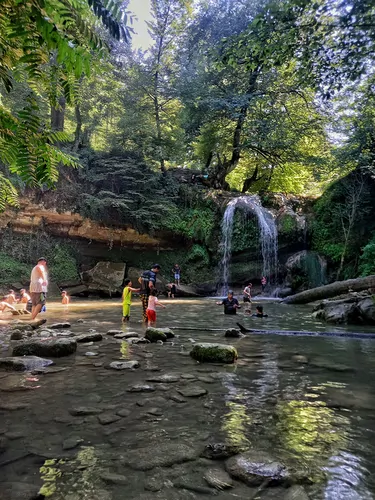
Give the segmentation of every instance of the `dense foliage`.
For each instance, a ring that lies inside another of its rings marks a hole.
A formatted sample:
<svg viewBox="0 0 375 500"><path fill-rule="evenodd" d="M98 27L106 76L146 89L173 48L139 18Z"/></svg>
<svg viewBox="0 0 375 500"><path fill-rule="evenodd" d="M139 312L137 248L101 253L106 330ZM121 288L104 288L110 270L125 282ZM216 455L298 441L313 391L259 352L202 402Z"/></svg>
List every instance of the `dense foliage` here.
<svg viewBox="0 0 375 500"><path fill-rule="evenodd" d="M132 49L126 3L119 0L4 0L0 16L0 211L8 204L17 205L17 192L27 186L42 186L45 192L58 182L58 203L109 225L131 226L144 233L166 232L189 244L191 259L209 265L216 250L221 208L212 190L229 190L247 193L281 192L316 196L328 189L316 205L312 245L329 259L337 279L365 272L373 226L369 216L372 191L369 181L374 168L375 152L374 78L371 69L375 46L375 7L370 0L288 0L284 1L250 0L235 2L228 0L151 0L150 47L146 51ZM248 239L256 239L256 231L241 232L241 221L236 221L234 236L236 248L246 247ZM293 237L294 228L283 228ZM348 182L339 180L349 174ZM360 261L361 249L367 249Z"/></svg>

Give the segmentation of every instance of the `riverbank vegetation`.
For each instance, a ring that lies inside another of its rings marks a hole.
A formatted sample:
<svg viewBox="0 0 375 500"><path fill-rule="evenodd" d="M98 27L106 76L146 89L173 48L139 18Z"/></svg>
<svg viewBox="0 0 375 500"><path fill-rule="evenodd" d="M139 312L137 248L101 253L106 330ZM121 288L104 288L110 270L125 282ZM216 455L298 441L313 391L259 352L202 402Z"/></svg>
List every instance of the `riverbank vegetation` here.
<svg viewBox="0 0 375 500"><path fill-rule="evenodd" d="M284 2L152 0L151 44L148 50L133 49L131 38L131 14L126 9L126 2L114 1L33 0L26 3L6 0L0 14L0 87L0 209L17 203L18 194L30 194L29 187L42 189L44 200L57 185L53 199L57 210L72 210L107 225L129 225L150 235L166 231L189 246L187 262L202 259L205 268L216 265L219 224L222 212L220 197L224 191L251 193L277 192L318 198L308 230L312 247L328 259L333 279L343 279L370 272L375 227L372 221L374 152L375 148L374 77L370 70L375 48L374 9L371 1L332 0L319 2L289 0ZM237 235L238 250L244 245L242 234Z"/></svg>

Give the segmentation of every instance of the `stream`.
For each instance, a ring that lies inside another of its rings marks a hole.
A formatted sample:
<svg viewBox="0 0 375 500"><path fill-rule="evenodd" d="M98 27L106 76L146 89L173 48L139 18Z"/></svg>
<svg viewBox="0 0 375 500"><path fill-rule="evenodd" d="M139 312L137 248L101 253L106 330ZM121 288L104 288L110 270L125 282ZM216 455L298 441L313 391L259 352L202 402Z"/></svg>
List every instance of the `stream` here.
<svg viewBox="0 0 375 500"><path fill-rule="evenodd" d="M224 330L235 326L236 320L248 328L288 330L375 332L371 327L332 327L311 319L311 307L262 302L267 318L260 319L243 316L243 308L237 316L226 316L213 299L189 299L161 300L168 308L158 310L158 326L175 328L176 338L163 344L131 344L106 334L112 329L143 334L140 301L134 298L130 322L125 326L121 326L121 305L119 300L98 300L74 301L68 308L56 303L47 303L47 325L57 321L69 321L73 333L87 333L91 328L103 334L103 341L79 345L76 354L53 360L54 364L42 373L0 372L0 500L27 500L48 498L52 500L171 500L203 498L213 495L220 500L283 500L288 490L279 486L258 489L235 480L231 489L219 492L209 487L203 476L213 467L224 469L224 460L210 460L201 456L206 445L225 442L238 447L264 450L304 470L305 478L303 486L309 500L370 500L375 498L375 340L336 337L318 338L250 334L240 339L224 339ZM198 341L228 343L237 347L239 358L235 365L199 364L188 356L191 346ZM136 360L141 364L137 369L119 371L107 368L110 362ZM0 331L0 357L11 356L9 335ZM201 389L202 396L191 397L196 389ZM219 329L223 331L205 331L205 328ZM163 375L171 375L163 380L156 380Z"/></svg>

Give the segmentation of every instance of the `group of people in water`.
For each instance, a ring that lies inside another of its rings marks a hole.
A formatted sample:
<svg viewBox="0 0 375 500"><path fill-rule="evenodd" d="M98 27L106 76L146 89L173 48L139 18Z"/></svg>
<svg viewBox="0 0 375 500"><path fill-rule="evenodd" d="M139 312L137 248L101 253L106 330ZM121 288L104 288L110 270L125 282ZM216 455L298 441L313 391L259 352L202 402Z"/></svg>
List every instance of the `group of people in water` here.
<svg viewBox="0 0 375 500"><path fill-rule="evenodd" d="M160 307L165 308L158 298L158 293L156 287L156 277L162 267L158 264L154 264L150 270L144 271L138 281L140 285L138 288L134 288L130 279L125 280L122 297L123 315L122 319L123 323L128 322L130 318L130 309L132 302L132 292L138 293L142 303L142 308L143 322L150 326L156 325L156 307ZM177 288L180 284L181 274L181 269L179 265L175 264L172 270L174 281L168 285L168 297L174 298Z"/></svg>
<svg viewBox="0 0 375 500"><path fill-rule="evenodd" d="M123 311L122 320L124 324L130 320L130 312L132 301L132 293L138 293L142 303L142 308L143 322L149 326L155 325L156 321L156 307L160 307L165 308L158 298L158 293L156 287L156 283L157 275L162 267L158 264L154 264L150 270L144 271L138 280L140 287L134 288L131 279L125 280L122 296L122 305ZM235 298L232 290L229 290L227 297L222 300L217 302L217 305L224 305L224 314L232 315L237 313L237 309L241 308L237 298ZM173 298L176 291L176 287L180 284L181 270L177 263L172 270L175 282L169 284L168 296ZM263 306L260 305L256 307L256 312L252 314L251 308L247 307L244 312L248 316L264 318L269 316L263 312ZM243 289L243 302L247 304L251 304L251 299L252 283L250 283ZM264 291L267 281L263 275L261 282L262 286L262 291Z"/></svg>
<svg viewBox="0 0 375 500"><path fill-rule="evenodd" d="M43 257L38 259L37 264L33 267L30 278L29 294L25 289L21 289L19 293L21 297L17 298L14 290L10 290L0 303L0 312L10 311L14 314L31 314L31 319L35 319L38 314L46 310L46 296L48 288L47 259ZM69 297L66 291L64 289L61 293L62 300L62 304L68 305L70 301ZM22 304L21 308L16 308L16 304Z"/></svg>

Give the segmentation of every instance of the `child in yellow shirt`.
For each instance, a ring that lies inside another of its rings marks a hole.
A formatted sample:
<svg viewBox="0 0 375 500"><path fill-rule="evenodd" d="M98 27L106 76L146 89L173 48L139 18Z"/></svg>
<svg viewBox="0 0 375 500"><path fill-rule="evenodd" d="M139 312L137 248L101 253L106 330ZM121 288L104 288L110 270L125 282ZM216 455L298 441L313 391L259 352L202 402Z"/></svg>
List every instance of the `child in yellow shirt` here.
<svg viewBox="0 0 375 500"><path fill-rule="evenodd" d="M140 288L136 289L132 287L132 283L130 279L126 279L124 282L125 287L124 288L122 296L123 315L122 322L124 323L130 320L130 308L132 301L132 292L140 292Z"/></svg>

